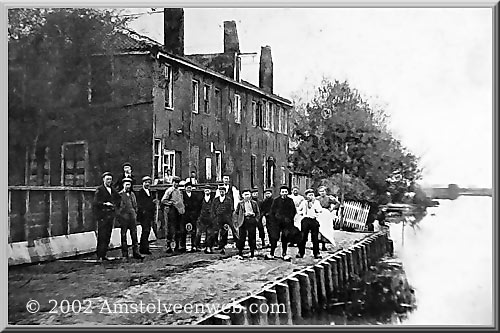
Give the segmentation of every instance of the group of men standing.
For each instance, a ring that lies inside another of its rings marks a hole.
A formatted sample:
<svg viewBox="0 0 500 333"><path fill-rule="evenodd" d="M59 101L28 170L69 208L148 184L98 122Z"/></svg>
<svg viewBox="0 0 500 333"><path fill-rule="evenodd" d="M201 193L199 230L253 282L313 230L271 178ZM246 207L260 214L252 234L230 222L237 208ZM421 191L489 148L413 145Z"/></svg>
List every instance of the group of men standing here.
<svg viewBox="0 0 500 333"><path fill-rule="evenodd" d="M287 253L289 245L299 245L298 259L303 257L310 232L313 245L313 254L315 258L320 258L319 244L320 240L318 216L323 209L334 210L339 203L326 194L326 188L318 188L319 197L315 198L314 189L305 190L305 198L298 193L298 188L294 187L290 195L288 186L281 186L279 196L274 199L272 189L265 189L263 200L259 200L259 189L246 189L240 192L230 184L229 176L223 176L223 182L213 194L210 187L202 187L203 193L193 191L193 184L189 181L184 184L184 192L179 188L181 181L179 177L173 177L172 184L165 192L160 200L155 199L150 190L152 179L148 176L142 177L142 188L134 194L135 179L132 175L130 163L124 163L124 172L115 185L112 184L112 174L106 171L102 176L103 184L97 188L94 199L98 233L97 248L97 256L99 260L108 260L106 253L116 219L121 229L121 248L123 257L128 258L127 232L131 233L133 258L143 259L142 254L151 254L148 240L152 225L161 203L165 222L166 240L166 253L187 253L186 244L187 236L191 238L191 253L202 250L201 236L205 234L205 253L210 254L217 251L224 254L230 230L235 239L239 258L243 259L243 250L247 241L250 249L250 260L255 258L257 230L261 240L262 248L266 248L265 237L265 229L267 229L270 251L264 258L270 260L275 259L275 251L281 238L282 258L288 262L292 259ZM142 230L140 242L137 237L137 221L141 224ZM294 224L297 214L301 217L300 230Z"/></svg>

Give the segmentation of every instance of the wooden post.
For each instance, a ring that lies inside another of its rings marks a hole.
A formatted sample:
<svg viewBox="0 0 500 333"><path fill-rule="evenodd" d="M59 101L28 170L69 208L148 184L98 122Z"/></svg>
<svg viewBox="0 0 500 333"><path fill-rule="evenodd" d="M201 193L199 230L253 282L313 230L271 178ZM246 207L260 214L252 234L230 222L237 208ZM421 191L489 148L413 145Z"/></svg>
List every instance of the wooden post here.
<svg viewBox="0 0 500 333"><path fill-rule="evenodd" d="M267 303L266 298L262 296L255 296L250 298L247 302L247 307L248 309L250 322L248 323L251 325L257 325L261 326L268 325L268 321L267 312L261 311Z"/></svg>
<svg viewBox="0 0 500 333"><path fill-rule="evenodd" d="M213 325L231 325L231 320L229 316L228 315L220 314L216 314L211 318L213 318L212 321Z"/></svg>
<svg viewBox="0 0 500 333"><path fill-rule="evenodd" d="M338 256L334 256L330 262L332 271L332 276L334 295L335 296L339 293L341 284L339 281L341 274L339 274L339 265L340 259Z"/></svg>
<svg viewBox="0 0 500 333"><path fill-rule="evenodd" d="M275 287L277 294L278 304L284 304L285 309L285 313L280 313L279 316L281 325L293 325L292 316L292 312L290 298L290 292L288 284L282 283L276 283Z"/></svg>
<svg viewBox="0 0 500 333"><path fill-rule="evenodd" d="M248 314L246 307L245 307L240 304L236 304L231 307L231 311L227 315L230 316L232 326L233 325L249 325Z"/></svg>
<svg viewBox="0 0 500 333"><path fill-rule="evenodd" d="M326 291L325 280L325 274L324 269L322 265L315 265L313 268L315 272L316 276L317 285L318 301L318 308L322 309L326 307L327 301Z"/></svg>
<svg viewBox="0 0 500 333"><path fill-rule="evenodd" d="M48 230L48 236L51 237L52 235L52 226L53 204L53 199L52 192L53 191L49 190L49 199L48 206L49 204L48 222L47 226Z"/></svg>
<svg viewBox="0 0 500 333"><path fill-rule="evenodd" d="M303 317L307 316L311 313L312 309L312 296L311 285L309 277L306 273L301 272L294 275L298 279L300 286L300 293L301 313Z"/></svg>
<svg viewBox="0 0 500 333"><path fill-rule="evenodd" d="M310 268L305 270L305 272L309 277L309 278L311 285L312 305L313 309L317 309L318 307L318 291L316 275L314 269L310 269Z"/></svg>
<svg viewBox="0 0 500 333"><path fill-rule="evenodd" d="M325 287L327 300L331 300L333 297L334 291L333 282L332 269L331 264L327 261L326 261L319 264L323 266L324 273L325 285Z"/></svg>
<svg viewBox="0 0 500 333"><path fill-rule="evenodd" d="M301 298L299 281L297 278L293 277L288 277L287 280L290 292L290 300L292 313L293 323L296 324L302 319L302 314L301 316L302 311L301 306Z"/></svg>
<svg viewBox="0 0 500 333"><path fill-rule="evenodd" d="M263 292L265 299L266 297L268 308L269 306L269 311L267 312L268 322L269 325L279 325L278 306L277 294L276 290L272 289L267 289Z"/></svg>

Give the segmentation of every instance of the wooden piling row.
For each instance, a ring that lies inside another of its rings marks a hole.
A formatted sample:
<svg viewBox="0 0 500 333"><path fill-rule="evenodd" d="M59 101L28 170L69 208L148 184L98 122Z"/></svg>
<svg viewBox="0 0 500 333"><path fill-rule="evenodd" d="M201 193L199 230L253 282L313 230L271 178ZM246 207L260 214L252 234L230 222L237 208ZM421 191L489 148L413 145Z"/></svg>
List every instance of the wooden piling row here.
<svg viewBox="0 0 500 333"><path fill-rule="evenodd" d="M300 324L304 318L311 316L314 312L323 310L333 301L338 301L347 290L349 279L355 276L363 278L364 274L373 264L390 250L390 240L385 232L379 232L366 238L349 248L336 252L313 266L297 271L254 294L235 302L229 307L224 310L201 319L195 324L206 325L285 325Z"/></svg>

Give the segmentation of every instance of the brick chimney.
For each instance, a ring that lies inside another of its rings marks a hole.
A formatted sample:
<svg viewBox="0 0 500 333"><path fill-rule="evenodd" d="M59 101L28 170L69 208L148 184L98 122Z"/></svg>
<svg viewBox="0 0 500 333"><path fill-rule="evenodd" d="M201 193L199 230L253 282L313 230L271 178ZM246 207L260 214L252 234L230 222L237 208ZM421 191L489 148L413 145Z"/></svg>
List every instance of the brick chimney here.
<svg viewBox="0 0 500 333"><path fill-rule="evenodd" d="M273 93L273 65L271 53L271 46L262 46L261 49L260 63L259 72L259 87L263 90L269 93Z"/></svg>
<svg viewBox="0 0 500 333"><path fill-rule="evenodd" d="M184 56L184 13L183 8L164 8L164 46L167 52L177 55Z"/></svg>
<svg viewBox="0 0 500 333"><path fill-rule="evenodd" d="M224 21L224 53L230 52L234 52L238 53L240 52L239 45L239 41L237 32L236 23L235 21Z"/></svg>

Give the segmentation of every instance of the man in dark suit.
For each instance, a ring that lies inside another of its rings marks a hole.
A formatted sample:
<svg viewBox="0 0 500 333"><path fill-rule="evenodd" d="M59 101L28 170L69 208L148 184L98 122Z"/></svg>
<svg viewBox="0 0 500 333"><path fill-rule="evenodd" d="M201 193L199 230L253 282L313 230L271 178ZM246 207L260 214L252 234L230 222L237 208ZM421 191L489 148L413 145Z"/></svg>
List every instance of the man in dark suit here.
<svg viewBox="0 0 500 333"><path fill-rule="evenodd" d="M195 252L199 251L196 244L196 232L197 222L200 212L202 201L201 197L196 193L192 192L192 185L189 181L185 185L185 189L183 193L183 199L185 207L184 221L186 227L186 231L190 236L191 244L191 248L190 252Z"/></svg>
<svg viewBox="0 0 500 333"><path fill-rule="evenodd" d="M203 232L205 232L205 254L213 254L213 247L217 236L218 228L214 222L211 217L211 209L214 198L209 187L204 187L204 195L201 201L201 207L199 216L197 222L197 231L195 243L195 246L199 249L201 245L201 237Z"/></svg>
<svg viewBox="0 0 500 333"><path fill-rule="evenodd" d="M230 197L226 196L226 189L222 184L219 188L219 196L213 199L211 214L212 218L217 225L219 229L219 249L221 254L225 254L225 247L228 241L228 231L232 229L233 236L237 236L236 233L237 233L234 227L232 218L234 209L233 202Z"/></svg>
<svg viewBox="0 0 500 333"><path fill-rule="evenodd" d="M132 167L131 163L127 162L126 162L122 164L122 167L123 171L121 175L118 179L115 185L115 187L119 193L123 188L123 180L124 178L128 178L132 180L132 182L131 189L133 193L133 188L136 184L136 182L135 178L132 173Z"/></svg>
<svg viewBox="0 0 500 333"><path fill-rule="evenodd" d="M119 193L121 197L121 202L118 215L121 229L121 242L122 256L127 259L128 257L127 231L130 230L131 240L132 240L133 258L138 259L143 259L144 257L138 253L139 251L137 235L137 203L135 195L131 190L132 180L128 178L123 178L123 189Z"/></svg>
<svg viewBox="0 0 500 333"><path fill-rule="evenodd" d="M287 186L284 185L280 187L280 196L274 199L271 209L270 215L271 215L270 223L268 225L268 230L271 246L271 253L265 258L270 259L274 259L274 252L280 235L281 233L282 253L283 259L286 261L290 261L291 257L287 255L288 242L291 242L290 237L290 231L294 225L294 218L296 214L296 208L292 199L288 196L289 192Z"/></svg>
<svg viewBox="0 0 500 333"><path fill-rule="evenodd" d="M96 253L99 261L105 261L109 260L106 256L111 236L112 231L115 221L117 209L118 209L121 201L121 198L117 191L112 186L112 175L109 171L102 174L103 185L97 187L94 197L94 211L97 222L97 244Z"/></svg>
<svg viewBox="0 0 500 333"><path fill-rule="evenodd" d="M266 248L265 239L265 231L264 226L262 222L262 217L257 218L257 228L259 232L259 236L261 240L261 244L262 248ZM252 200L253 200L258 204L259 208L261 203L259 199L259 190L255 187L252 191Z"/></svg>
<svg viewBox="0 0 500 333"><path fill-rule="evenodd" d="M140 241L140 246L139 250L141 254L151 254L149 247L149 236L151 231L152 223L154 219L156 206L159 201L153 195L150 190L150 186L152 182L152 177L146 176L142 178L143 185L141 189L136 193L137 204L138 208L137 217L138 222L141 224L142 230Z"/></svg>

